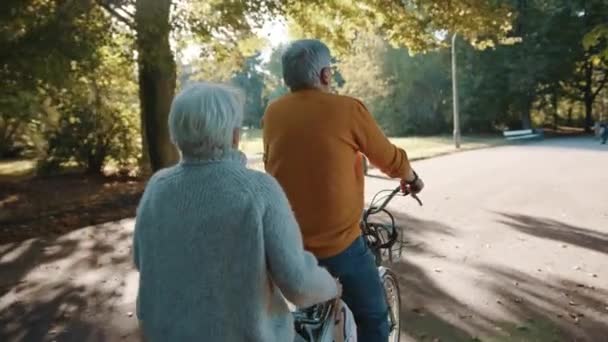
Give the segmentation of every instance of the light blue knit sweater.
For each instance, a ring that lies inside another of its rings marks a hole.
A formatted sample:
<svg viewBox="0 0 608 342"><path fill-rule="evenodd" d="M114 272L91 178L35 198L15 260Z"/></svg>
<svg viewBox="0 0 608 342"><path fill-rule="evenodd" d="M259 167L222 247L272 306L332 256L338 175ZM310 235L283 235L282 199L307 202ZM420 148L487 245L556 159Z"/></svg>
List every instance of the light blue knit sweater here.
<svg viewBox="0 0 608 342"><path fill-rule="evenodd" d="M232 150L219 160L183 161L175 166L156 173L149 182L139 205L136 220L133 251L135 263L140 273L137 313L147 340L155 342L222 341L253 341L274 342L293 341L294 329L291 315L281 293L290 301L299 306L307 306L331 299L337 295L335 282L327 271L319 267L313 255L304 251L300 232L285 195L276 181L268 175L247 169L244 164L242 154Z"/></svg>

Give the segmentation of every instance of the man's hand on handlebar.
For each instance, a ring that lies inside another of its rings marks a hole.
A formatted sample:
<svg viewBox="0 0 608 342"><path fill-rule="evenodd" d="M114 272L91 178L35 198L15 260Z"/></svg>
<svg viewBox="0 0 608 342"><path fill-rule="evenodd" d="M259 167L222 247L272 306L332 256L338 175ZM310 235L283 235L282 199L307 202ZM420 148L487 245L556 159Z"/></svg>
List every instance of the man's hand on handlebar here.
<svg viewBox="0 0 608 342"><path fill-rule="evenodd" d="M406 193L419 194L417 193L421 192L424 187L424 182L420 179L415 171L412 171L413 177L410 177L410 179L402 179L401 182L401 187L403 192Z"/></svg>

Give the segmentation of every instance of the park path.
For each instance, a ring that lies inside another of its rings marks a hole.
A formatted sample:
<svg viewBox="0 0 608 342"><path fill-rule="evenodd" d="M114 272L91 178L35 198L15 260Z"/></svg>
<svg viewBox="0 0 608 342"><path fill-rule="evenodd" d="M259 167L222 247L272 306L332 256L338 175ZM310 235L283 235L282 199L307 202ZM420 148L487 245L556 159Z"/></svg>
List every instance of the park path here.
<svg viewBox="0 0 608 342"><path fill-rule="evenodd" d="M408 198L397 198L389 207L397 216L409 245L400 261L392 266L400 278L403 307L402 341L515 341L608 341L608 179L608 148L589 138L570 138L467 152L416 162L415 167L428 185L421 196L426 204L421 208ZM130 248L133 221L129 219L78 230L62 236L0 246L0 341L137 341L137 322L133 313L138 278L131 265ZM373 174L368 179L366 190L368 199L378 190L393 187L396 183Z"/></svg>

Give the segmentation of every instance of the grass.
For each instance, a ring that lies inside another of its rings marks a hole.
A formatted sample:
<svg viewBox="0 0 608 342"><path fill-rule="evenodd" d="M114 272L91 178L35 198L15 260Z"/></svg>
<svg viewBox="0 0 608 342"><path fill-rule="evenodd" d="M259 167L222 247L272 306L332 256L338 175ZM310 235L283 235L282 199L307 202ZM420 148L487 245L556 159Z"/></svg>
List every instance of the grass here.
<svg viewBox="0 0 608 342"><path fill-rule="evenodd" d="M34 160L26 159L18 159L16 160L0 160L0 180L5 179L11 179L16 180L26 178L34 173L36 163Z"/></svg>
<svg viewBox="0 0 608 342"><path fill-rule="evenodd" d="M408 155L411 159L422 159L450 153L458 151L454 146L452 136L444 136L414 137L406 137L390 138L391 142L407 151ZM240 147L243 152L250 156L258 155L263 153L262 136L260 130L250 130L243 131ZM461 146L460 150L470 150L495 146L504 143L504 139L499 136L467 136L462 138Z"/></svg>
<svg viewBox="0 0 608 342"><path fill-rule="evenodd" d="M405 149L412 160L429 158L459 151L455 149L451 136L432 136L428 137L411 137L389 138L394 144ZM0 180L17 180L27 178L34 174L35 161L31 160L0 160ZM240 145L240 149L250 157L258 157L263 153L262 134L260 130L254 129L248 129L243 131L242 137ZM467 136L462 138L460 151L476 149L496 146L504 143L504 138L497 136ZM251 165L255 168L262 168L255 165Z"/></svg>
<svg viewBox="0 0 608 342"><path fill-rule="evenodd" d="M240 146L241 151L242 151L249 156L259 155L263 154L262 131L258 129L246 129L242 131Z"/></svg>
<svg viewBox="0 0 608 342"><path fill-rule="evenodd" d="M428 137L416 137L394 138L390 138L391 142L407 151L409 158L413 160L424 159L460 151L472 150L476 149L485 148L501 145L505 142L504 138L497 136L470 136L462 137L460 150L455 148L452 136L430 136Z"/></svg>

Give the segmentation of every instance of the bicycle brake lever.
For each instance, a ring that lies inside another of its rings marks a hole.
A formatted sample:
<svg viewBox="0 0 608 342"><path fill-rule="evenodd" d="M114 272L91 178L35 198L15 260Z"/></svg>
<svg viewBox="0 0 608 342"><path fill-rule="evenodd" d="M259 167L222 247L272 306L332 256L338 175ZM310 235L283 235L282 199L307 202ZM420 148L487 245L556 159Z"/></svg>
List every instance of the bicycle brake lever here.
<svg viewBox="0 0 608 342"><path fill-rule="evenodd" d="M421 207L422 205L423 207L423 203L417 195L413 193L410 193L411 197L415 199Z"/></svg>

